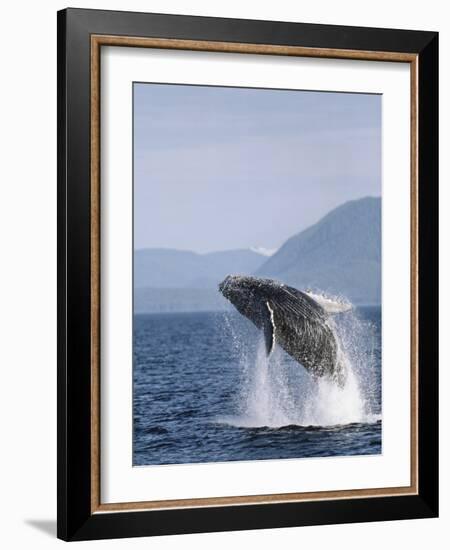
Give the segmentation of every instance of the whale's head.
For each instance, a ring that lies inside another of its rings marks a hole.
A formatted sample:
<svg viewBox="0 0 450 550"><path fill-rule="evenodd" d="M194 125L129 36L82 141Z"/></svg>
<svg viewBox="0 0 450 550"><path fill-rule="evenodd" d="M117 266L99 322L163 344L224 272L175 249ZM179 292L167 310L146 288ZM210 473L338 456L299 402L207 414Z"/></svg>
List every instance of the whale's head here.
<svg viewBox="0 0 450 550"><path fill-rule="evenodd" d="M234 275L228 275L219 285L219 290L225 298L229 300L239 312L258 324L257 318L261 313L266 311L266 303L270 298L274 291L274 286L279 285L271 280L248 276Z"/></svg>

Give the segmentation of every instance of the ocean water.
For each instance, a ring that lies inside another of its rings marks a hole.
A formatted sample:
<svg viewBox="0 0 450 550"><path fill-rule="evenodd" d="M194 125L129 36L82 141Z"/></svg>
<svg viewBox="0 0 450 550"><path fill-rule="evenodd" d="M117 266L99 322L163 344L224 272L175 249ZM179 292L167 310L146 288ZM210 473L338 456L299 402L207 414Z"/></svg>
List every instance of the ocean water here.
<svg viewBox="0 0 450 550"><path fill-rule="evenodd" d="M278 346L267 359L261 334L252 324L237 313L183 313L136 315L134 319L133 417L133 465L145 465L233 461L377 454L381 452L381 309L377 307L363 307L333 316L334 329L338 335L348 374L345 386L340 388L325 380L316 381Z"/></svg>

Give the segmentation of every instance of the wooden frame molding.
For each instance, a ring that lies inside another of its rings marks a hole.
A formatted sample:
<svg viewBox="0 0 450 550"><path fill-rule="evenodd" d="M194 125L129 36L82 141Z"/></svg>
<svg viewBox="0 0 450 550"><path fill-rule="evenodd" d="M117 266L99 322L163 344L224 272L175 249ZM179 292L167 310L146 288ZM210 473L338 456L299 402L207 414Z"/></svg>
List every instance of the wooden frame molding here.
<svg viewBox="0 0 450 550"><path fill-rule="evenodd" d="M419 387L418 310L419 239L418 146L419 65L417 54L385 51L366 51L346 49L317 48L229 42L171 39L92 34L90 40L90 115L91 119L90 134L90 170L91 186L90 195L91 313L91 513L99 513L138 510L161 510L179 508L217 507L224 506L348 499L394 496L417 495L419 488L419 469L418 448L419 442L418 419ZM101 190L100 155L100 56L102 46L131 47L270 55L384 61L406 63L410 64L411 84L411 327L411 482L410 487L376 488L306 493L296 493L138 502L126 502L110 504L101 503L100 496L100 329L100 196Z"/></svg>

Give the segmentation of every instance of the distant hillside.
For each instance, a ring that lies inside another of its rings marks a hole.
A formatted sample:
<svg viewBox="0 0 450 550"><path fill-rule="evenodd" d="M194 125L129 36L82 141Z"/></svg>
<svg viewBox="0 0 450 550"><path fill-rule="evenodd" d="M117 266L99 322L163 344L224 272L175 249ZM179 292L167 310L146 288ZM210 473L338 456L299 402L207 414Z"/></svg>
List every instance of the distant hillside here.
<svg viewBox="0 0 450 550"><path fill-rule="evenodd" d="M381 302L381 198L366 198L348 202L333 210L314 225L292 237L270 258L251 250L235 250L205 254L169 249L148 249L135 251L134 275L135 283L134 302L136 312L207 311L228 309L229 305L216 289L218 284L227 274L245 274L273 278L301 289L309 288L347 297L355 304L377 304Z"/></svg>
<svg viewBox="0 0 450 550"><path fill-rule="evenodd" d="M137 288L134 292L134 313L160 313L183 312L222 311L232 309L230 305L222 295L218 292L217 288Z"/></svg>
<svg viewBox="0 0 450 550"><path fill-rule="evenodd" d="M369 197L348 202L333 210L314 225L287 240L283 246L256 271L257 276L273 278L301 289L309 287L336 294L342 294L355 303L381 303L381 199Z"/></svg>
<svg viewBox="0 0 450 550"><path fill-rule="evenodd" d="M242 249L200 254L194 252L169 249L143 249L135 251L134 258L134 280L135 288L207 288L216 289L219 282L230 273L248 274L255 272L268 258L249 249Z"/></svg>

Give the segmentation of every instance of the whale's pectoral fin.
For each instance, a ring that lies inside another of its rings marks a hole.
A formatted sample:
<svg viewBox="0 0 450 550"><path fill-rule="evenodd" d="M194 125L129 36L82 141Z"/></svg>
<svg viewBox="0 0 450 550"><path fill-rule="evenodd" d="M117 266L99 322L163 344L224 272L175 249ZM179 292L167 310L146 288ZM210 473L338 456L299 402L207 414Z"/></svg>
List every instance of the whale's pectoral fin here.
<svg viewBox="0 0 450 550"><path fill-rule="evenodd" d="M275 342L275 327L273 311L270 306L269 302L266 302L267 310L267 315L264 319L263 328L265 342L266 350L267 355L269 356L273 349Z"/></svg>
<svg viewBox="0 0 450 550"><path fill-rule="evenodd" d="M274 336L272 324L269 322L265 322L263 328L265 343L267 356L269 356L273 349L274 343Z"/></svg>

